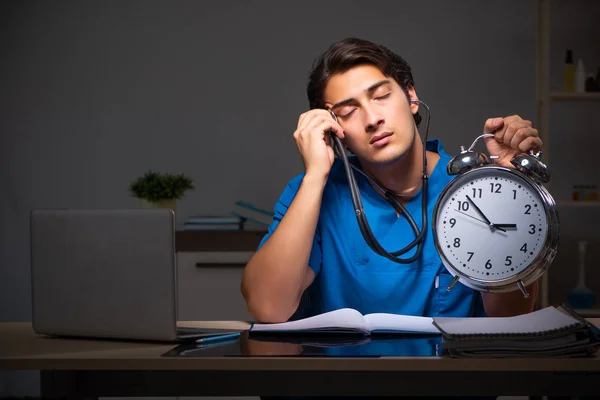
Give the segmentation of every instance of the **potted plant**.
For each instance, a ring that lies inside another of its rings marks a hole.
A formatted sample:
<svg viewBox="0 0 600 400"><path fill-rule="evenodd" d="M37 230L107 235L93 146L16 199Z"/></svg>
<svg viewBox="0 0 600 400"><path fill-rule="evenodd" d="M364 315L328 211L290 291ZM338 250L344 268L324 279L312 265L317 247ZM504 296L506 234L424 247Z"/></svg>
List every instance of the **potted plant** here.
<svg viewBox="0 0 600 400"><path fill-rule="evenodd" d="M141 199L143 207L162 208L169 208L176 212L176 201L182 198L187 190L193 190L194 186L191 178L188 177L182 173L178 174L163 173L159 173L149 170L142 176L130 183L130 191L133 197Z"/></svg>

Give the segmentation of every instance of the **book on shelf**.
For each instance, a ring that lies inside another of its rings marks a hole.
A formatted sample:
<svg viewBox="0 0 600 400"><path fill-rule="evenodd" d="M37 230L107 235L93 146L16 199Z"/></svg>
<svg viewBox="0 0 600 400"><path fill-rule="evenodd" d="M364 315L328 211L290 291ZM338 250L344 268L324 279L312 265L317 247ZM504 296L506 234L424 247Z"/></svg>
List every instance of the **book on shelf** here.
<svg viewBox="0 0 600 400"><path fill-rule="evenodd" d="M226 215L222 216L190 216L186 219L186 223L193 224L207 224L214 225L223 224L227 225L234 224L239 224L244 222L242 217L237 216Z"/></svg>
<svg viewBox="0 0 600 400"><path fill-rule="evenodd" d="M229 230L243 230L246 222L246 219L240 216L235 216L232 215L228 216L189 216L184 223L184 230L191 231Z"/></svg>
<svg viewBox="0 0 600 400"><path fill-rule="evenodd" d="M432 318L428 317L415 316L386 313L372 313L364 315L352 308L343 308L303 319L281 323L253 323L250 329L251 333L311 333L358 334L367 336L380 333L385 334L439 334L438 330L432 323Z"/></svg>
<svg viewBox="0 0 600 400"><path fill-rule="evenodd" d="M569 307L564 304L557 307L550 306L530 313L511 317L459 318L433 317L433 323L441 333L443 338L443 348L450 356L463 357L512 357L535 356L573 356L586 355L595 353L600 345L600 330L580 316Z"/></svg>
<svg viewBox="0 0 600 400"><path fill-rule="evenodd" d="M213 231L217 230L234 231L243 230L243 227L238 224L196 224L184 223L184 230L189 231Z"/></svg>
<svg viewBox="0 0 600 400"><path fill-rule="evenodd" d="M262 226L265 230L272 223L273 219L273 213L255 206L250 203L242 201L237 201L234 203L234 207L231 214L237 217L244 218L249 222L257 226Z"/></svg>

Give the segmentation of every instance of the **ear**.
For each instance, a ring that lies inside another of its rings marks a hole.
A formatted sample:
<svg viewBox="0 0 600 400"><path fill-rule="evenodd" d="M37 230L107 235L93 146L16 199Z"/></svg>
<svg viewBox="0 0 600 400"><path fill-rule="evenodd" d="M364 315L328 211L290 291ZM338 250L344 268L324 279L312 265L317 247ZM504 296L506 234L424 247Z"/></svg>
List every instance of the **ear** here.
<svg viewBox="0 0 600 400"><path fill-rule="evenodd" d="M410 99L413 100L418 100L414 87L410 86L408 88L408 94ZM410 102L410 106L411 112L414 116L418 111L419 109L419 103L417 102Z"/></svg>

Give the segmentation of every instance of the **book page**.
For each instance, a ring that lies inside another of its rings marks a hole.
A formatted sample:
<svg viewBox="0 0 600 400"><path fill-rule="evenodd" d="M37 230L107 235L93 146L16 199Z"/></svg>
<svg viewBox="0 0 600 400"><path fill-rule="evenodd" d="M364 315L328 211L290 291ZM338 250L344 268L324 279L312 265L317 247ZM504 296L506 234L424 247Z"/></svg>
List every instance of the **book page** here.
<svg viewBox="0 0 600 400"><path fill-rule="evenodd" d="M368 326L371 331L385 331L401 333L440 334L439 330L432 324L433 319L429 317L411 316L386 313L374 313L364 316Z"/></svg>
<svg viewBox="0 0 600 400"><path fill-rule="evenodd" d="M282 323L262 324L254 324L250 330L251 332L262 331L292 331L315 330L328 330L337 331L350 330L354 331L369 332L365 321L362 315L356 310L349 308L343 308L304 319Z"/></svg>

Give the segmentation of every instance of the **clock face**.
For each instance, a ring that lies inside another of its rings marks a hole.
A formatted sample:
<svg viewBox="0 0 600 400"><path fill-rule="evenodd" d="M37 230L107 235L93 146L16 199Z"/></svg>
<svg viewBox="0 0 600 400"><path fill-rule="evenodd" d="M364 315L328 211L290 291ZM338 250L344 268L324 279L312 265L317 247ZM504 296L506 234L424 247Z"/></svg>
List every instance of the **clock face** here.
<svg viewBox="0 0 600 400"><path fill-rule="evenodd" d="M443 258L462 274L483 281L497 281L511 278L525 269L534 261L544 246L548 229L548 220L542 200L532 185L518 175L499 168L494 167L476 169L456 178L452 186L440 199L435 222L438 248Z"/></svg>

